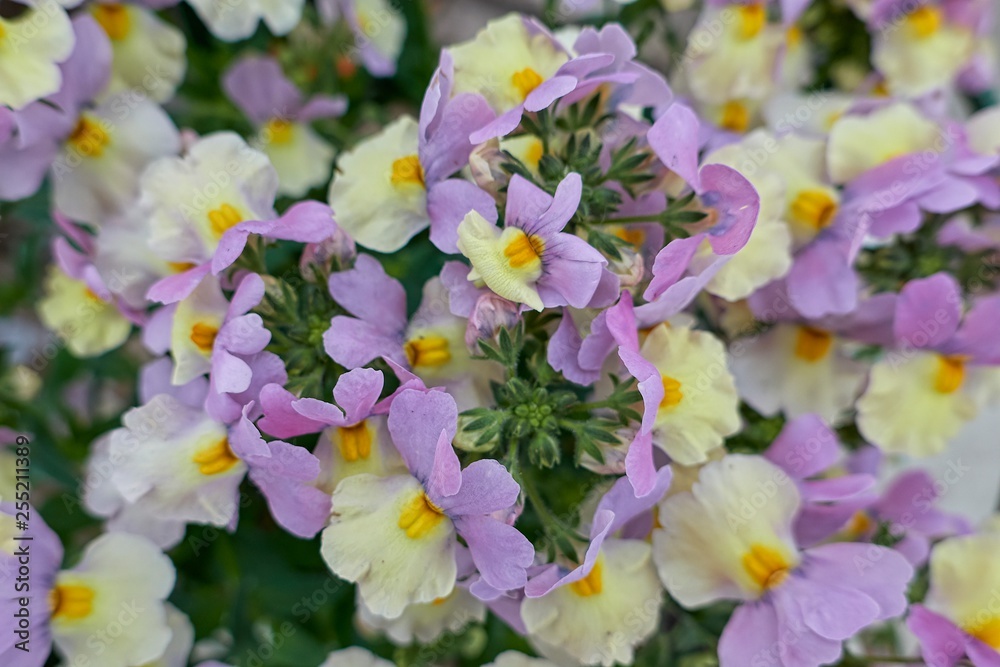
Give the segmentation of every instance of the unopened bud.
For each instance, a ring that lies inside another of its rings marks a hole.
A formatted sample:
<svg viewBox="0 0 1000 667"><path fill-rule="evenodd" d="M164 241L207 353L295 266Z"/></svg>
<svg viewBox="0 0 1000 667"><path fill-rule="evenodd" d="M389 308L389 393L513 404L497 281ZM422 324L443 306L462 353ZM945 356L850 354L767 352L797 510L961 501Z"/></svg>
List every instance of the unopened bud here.
<svg viewBox="0 0 1000 667"><path fill-rule="evenodd" d="M493 339L498 333L501 328L513 329L520 318L520 306L493 293L486 293L479 297L469 319L465 337L465 341L470 350L478 350L478 341L482 339Z"/></svg>

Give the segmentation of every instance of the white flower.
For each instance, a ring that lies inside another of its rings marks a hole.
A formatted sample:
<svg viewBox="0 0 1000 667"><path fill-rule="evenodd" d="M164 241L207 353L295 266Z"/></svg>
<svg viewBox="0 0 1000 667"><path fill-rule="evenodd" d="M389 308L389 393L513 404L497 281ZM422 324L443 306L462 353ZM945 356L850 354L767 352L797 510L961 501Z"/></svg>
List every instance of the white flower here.
<svg viewBox="0 0 1000 667"><path fill-rule="evenodd" d="M80 561L74 568L59 572L50 596L52 611L50 626L55 647L66 664L80 664L98 659L104 667L132 667L149 663L161 657L169 645L172 634L164 601L174 587L175 573L172 563L157 547L144 538L120 533L108 533L97 538L87 546Z"/></svg>
<svg viewBox="0 0 1000 667"><path fill-rule="evenodd" d="M727 363L725 347L710 333L662 324L654 328L647 336L641 347L641 355L653 364L661 374L664 390L664 397L657 411L653 435L654 442L679 463L688 465L705 461L709 451L723 443L724 438L736 432L740 426L738 407L739 400Z"/></svg>
<svg viewBox="0 0 1000 667"><path fill-rule="evenodd" d="M304 0L243 0L239 2L232 0L187 0L215 36L225 41L235 41L249 37L256 31L258 22L262 19L273 34L279 36L289 33L300 21Z"/></svg>
<svg viewBox="0 0 1000 667"><path fill-rule="evenodd" d="M106 301L96 294L82 281L71 278L56 266L52 264L47 275L45 285L45 295L38 305L38 314L43 324L58 335L65 343L70 352L79 357L90 357L102 354L121 345L128 338L133 324L123 316L111 301Z"/></svg>
<svg viewBox="0 0 1000 667"><path fill-rule="evenodd" d="M490 22L471 40L448 48L454 62L454 94L475 93L482 95L496 112L503 113L520 105L531 92L549 78L568 60L568 56L550 37L533 26L530 30L523 17L517 14L509 14L504 17Z"/></svg>
<svg viewBox="0 0 1000 667"><path fill-rule="evenodd" d="M227 526L238 511L238 488L248 468L229 448L227 427L207 417L205 413L183 405L169 395L158 395L146 404L126 412L122 419L124 428L112 431L110 453L118 463L110 478L127 503L140 505L162 519Z"/></svg>
<svg viewBox="0 0 1000 667"><path fill-rule="evenodd" d="M334 154L334 148L315 132L308 123L273 120L258 134L258 144L278 173L279 181L279 193L296 198L304 196L310 189L324 184L330 176L330 169Z"/></svg>
<svg viewBox="0 0 1000 667"><path fill-rule="evenodd" d="M842 342L832 332L803 325L779 324L759 337L739 342L741 353L734 356L733 371L742 397L758 411L766 415L773 415L782 410L787 418L793 418L809 413L817 414L829 423L834 423L853 403L866 376L867 366L850 358L844 350Z"/></svg>
<svg viewBox="0 0 1000 667"><path fill-rule="evenodd" d="M149 164L160 158L176 154L180 148L179 134L171 119L158 105L147 99L136 100L128 92L108 98L94 109L82 113L52 167L55 206L69 218L99 226L107 219L122 213L138 195L140 175Z"/></svg>
<svg viewBox="0 0 1000 667"><path fill-rule="evenodd" d="M544 240L535 235L527 235L520 227L512 226L501 229L474 210L468 213L458 227L458 250L471 261L472 269L467 277L471 281L482 281L495 293L516 303L522 303L540 312L545 306L535 284L543 274L542 256L545 246Z"/></svg>
<svg viewBox="0 0 1000 667"><path fill-rule="evenodd" d="M116 467L111 454L111 433L107 433L96 440L92 445L86 468L86 479L84 487L83 505L90 514L107 519L106 528L107 532L121 532L139 535L148 539L163 549L171 548L183 539L186 524L182 521L164 519L143 504L129 504L112 481L112 473Z"/></svg>
<svg viewBox="0 0 1000 667"><path fill-rule="evenodd" d="M168 262L200 264L211 259L223 234L231 227L248 220L266 220L274 217L273 203L278 184L277 174L264 154L249 147L237 134L221 132L203 137L191 146L184 157L163 158L153 163L142 175L140 205L150 221L151 234L148 243L155 253Z"/></svg>
<svg viewBox="0 0 1000 667"><path fill-rule="evenodd" d="M222 292L217 278L210 276L201 282L190 295L177 304L171 327L170 350L174 362L173 385L184 385L197 377L208 373L211 368L211 356L215 339L221 327L229 305Z"/></svg>
<svg viewBox="0 0 1000 667"><path fill-rule="evenodd" d="M113 51L112 74L108 89L110 93L129 91L135 95L143 95L161 103L171 99L186 70L186 40L183 33L171 24L162 20L153 12L141 6L110 3L91 5L90 11L110 39Z"/></svg>
<svg viewBox="0 0 1000 667"><path fill-rule="evenodd" d="M609 539L604 542L597 561L587 577L577 582L558 587L541 597L524 599L520 614L531 638L543 651L550 646L582 663L610 666L618 663L631 664L635 646L654 632L657 626L662 594L652 562L650 545L644 541Z"/></svg>
<svg viewBox="0 0 1000 667"><path fill-rule="evenodd" d="M428 226L430 222L427 212L427 193L424 178L424 171L417 154L418 140L418 124L411 116L402 116L375 135L364 140L352 149L342 154L338 161L338 173L330 186L329 201L342 228L361 245L380 252L393 252L404 246L411 237Z"/></svg>
<svg viewBox="0 0 1000 667"><path fill-rule="evenodd" d="M401 645L407 645L416 641L425 644L431 643L447 631L456 635L471 622L484 622L486 615L486 606L465 588L456 585L451 594L428 603L418 603L407 606L401 615L392 620L375 614L359 599L358 604L358 618L362 625L385 632L394 643Z"/></svg>
<svg viewBox="0 0 1000 667"><path fill-rule="evenodd" d="M885 78L889 91L896 95L916 97L948 86L970 59L974 51L974 35L971 30L960 25L949 23L943 9L932 4L922 4L882 29L876 31L871 62Z"/></svg>
<svg viewBox="0 0 1000 667"><path fill-rule="evenodd" d="M743 99L756 100L763 98L773 87L775 61L783 40L779 27L767 25L766 9L763 1L746 4L733 4L723 7L710 7L705 10L689 38L683 62L685 79L698 100L705 103L724 104L730 101ZM747 128L743 123L743 128L731 127L727 129L741 131Z"/></svg>
<svg viewBox="0 0 1000 667"><path fill-rule="evenodd" d="M942 451L950 440L967 421L971 420L986 403L1000 395L1000 368L967 365L962 358L945 356L931 352L916 351L909 355L894 352L873 367L867 389L857 402L857 426L865 438L887 451L907 453L918 456L926 456Z"/></svg>
<svg viewBox="0 0 1000 667"><path fill-rule="evenodd" d="M407 474L383 478L367 474L350 476L339 483L332 499L332 518L322 537L322 557L337 576L357 584L359 594L369 610L387 618L397 618L413 603L427 603L450 594L455 584L457 570L455 558L455 530L451 520L431 503L419 481ZM420 562L424 567L413 567Z"/></svg>
<svg viewBox="0 0 1000 667"><path fill-rule="evenodd" d="M996 568L996 558L1000 545L1000 535L984 533L973 535L955 537L942 541L935 546L930 556L930 588L924 603L927 608L949 619L968 633L995 649L1000 649L1000 614L997 609L996 595L1000 587L1000 568Z"/></svg>
<svg viewBox="0 0 1000 667"><path fill-rule="evenodd" d="M57 92L61 88L62 74L58 64L66 60L72 52L75 42L73 27L64 9L52 0L42 0L35 3L14 19L0 18L0 106L7 105L17 110L36 100Z"/></svg>
<svg viewBox="0 0 1000 667"><path fill-rule="evenodd" d="M834 183L847 183L860 175L897 157L921 151L937 151L940 133L937 126L930 120L921 115L913 106L905 103L896 103L877 110L865 116L847 115L838 120L831 129L827 152L827 164L830 176Z"/></svg>
<svg viewBox="0 0 1000 667"><path fill-rule="evenodd" d="M659 506L659 527L653 530L653 556L660 578L671 595L685 607L698 607L723 598L751 600L760 597L767 589L780 583L798 563L799 555L792 533L792 524L800 502L796 487L781 469L758 456L731 455L703 467L691 491L669 496Z"/></svg>

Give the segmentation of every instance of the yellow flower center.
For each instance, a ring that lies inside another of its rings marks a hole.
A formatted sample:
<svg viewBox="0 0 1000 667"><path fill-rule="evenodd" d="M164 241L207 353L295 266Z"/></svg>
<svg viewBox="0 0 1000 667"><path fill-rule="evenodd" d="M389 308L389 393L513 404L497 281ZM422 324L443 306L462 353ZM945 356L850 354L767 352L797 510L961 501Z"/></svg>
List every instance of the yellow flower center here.
<svg viewBox="0 0 1000 667"><path fill-rule="evenodd" d="M526 150L525 155L526 164L536 169L537 169L544 152L544 147L543 142L539 139L534 139Z"/></svg>
<svg viewBox="0 0 1000 667"><path fill-rule="evenodd" d="M853 537L859 537L868 533L874 526L874 522L865 510L860 510L854 514L846 527L846 532Z"/></svg>
<svg viewBox="0 0 1000 667"><path fill-rule="evenodd" d="M190 339L201 352L205 354L211 354L215 339L218 333L218 328L209 324L198 322L193 325L190 334Z"/></svg>
<svg viewBox="0 0 1000 667"><path fill-rule="evenodd" d="M668 376L662 376L662 383L664 392L664 396L660 403L660 408L669 408L677 405L683 400L683 394L681 390L681 383L677 380Z"/></svg>
<svg viewBox="0 0 1000 667"><path fill-rule="evenodd" d="M944 394L950 394L958 390L963 385L965 374L965 358L961 356L950 356L938 355L938 366L934 381L934 387L937 392Z"/></svg>
<svg viewBox="0 0 1000 667"><path fill-rule="evenodd" d="M227 438L222 438L217 441L198 450L192 460L198 467L200 473L207 476L214 475L228 471L240 461L231 449Z"/></svg>
<svg viewBox="0 0 1000 667"><path fill-rule="evenodd" d="M1000 617L994 617L984 621L982 621L967 625L963 628L967 633L991 647L1000 651Z"/></svg>
<svg viewBox="0 0 1000 667"><path fill-rule="evenodd" d="M742 557L742 565L756 585L763 591L780 585L787 577L792 565L786 560L780 552L768 546L760 544L753 544L748 552Z"/></svg>
<svg viewBox="0 0 1000 667"><path fill-rule="evenodd" d="M528 67L514 73L511 77L511 82L514 87L520 94L522 100L525 98L541 84L543 80L539 73L530 67Z"/></svg>
<svg viewBox="0 0 1000 667"><path fill-rule="evenodd" d="M210 227L213 232L217 237L221 237L226 231L243 221L243 217L239 210L226 202L217 208L209 211L208 216Z"/></svg>
<svg viewBox="0 0 1000 667"><path fill-rule="evenodd" d="M719 123L720 127L727 130L738 133L744 133L748 129L750 122L750 116L749 111L746 106L742 102L735 100L731 100L723 105Z"/></svg>
<svg viewBox="0 0 1000 667"><path fill-rule="evenodd" d="M84 291L84 295L89 301L103 303L104 301L103 299L88 287Z"/></svg>
<svg viewBox="0 0 1000 667"><path fill-rule="evenodd" d="M119 41L127 37L131 30L131 18L127 8L120 4L101 4L93 7L92 12L94 18L101 26L110 39L115 41Z"/></svg>
<svg viewBox="0 0 1000 667"><path fill-rule="evenodd" d="M410 539L420 539L426 536L444 520L444 512L434 504L422 490L403 506L397 525L403 530Z"/></svg>
<svg viewBox="0 0 1000 667"><path fill-rule="evenodd" d="M59 618L79 620L88 617L92 611L95 594L91 588L81 585L57 585L49 592L49 602L52 618Z"/></svg>
<svg viewBox="0 0 1000 667"><path fill-rule="evenodd" d="M827 227L834 219L838 210L838 206L835 200L826 192L820 189L809 189L800 192L790 206L790 214L793 219L813 229L817 232Z"/></svg>
<svg viewBox="0 0 1000 667"><path fill-rule="evenodd" d="M168 262L168 266L172 272L177 273L181 273L196 267L196 264L189 262Z"/></svg>
<svg viewBox="0 0 1000 667"><path fill-rule="evenodd" d="M529 236L520 229L512 228L511 239L505 247L503 252L511 267L517 269L525 268L534 269L539 268L541 261L541 257L544 251L545 244L543 239L536 235Z"/></svg>
<svg viewBox="0 0 1000 667"><path fill-rule="evenodd" d="M424 367L437 367L448 363L452 359L449 341L443 336L424 336L407 341L404 346L404 351L411 368Z"/></svg>
<svg viewBox="0 0 1000 667"><path fill-rule="evenodd" d="M741 6L737 8L738 15L738 29L740 38L747 40L754 38L760 33L766 22L766 12L762 3L755 3Z"/></svg>
<svg viewBox="0 0 1000 667"><path fill-rule="evenodd" d="M633 228L619 227L614 231L614 235L630 244L637 249L641 247L645 240L646 235L644 230L640 228Z"/></svg>
<svg viewBox="0 0 1000 667"><path fill-rule="evenodd" d="M598 560L586 577L570 584L572 591L582 597L587 597L601 593L603 588L602 567L600 560Z"/></svg>
<svg viewBox="0 0 1000 667"><path fill-rule="evenodd" d="M6 34L5 22L1 19L0 20L0 40L3 40Z"/></svg>
<svg viewBox="0 0 1000 667"><path fill-rule="evenodd" d="M802 30L798 26L792 25L786 31L786 41L790 47L796 47L801 43L803 36Z"/></svg>
<svg viewBox="0 0 1000 667"><path fill-rule="evenodd" d="M81 115L67 142L82 156L96 158L101 156L111 141L108 133L98 120L89 118Z"/></svg>
<svg viewBox="0 0 1000 667"><path fill-rule="evenodd" d="M286 120L278 118L273 118L266 123L264 133L269 144L285 145L291 142L293 134L293 127L292 123Z"/></svg>
<svg viewBox="0 0 1000 667"><path fill-rule="evenodd" d="M808 362L816 362L825 358L829 352L834 340L832 334L826 331L807 326L803 326L798 329L794 353L796 357Z"/></svg>
<svg viewBox="0 0 1000 667"><path fill-rule="evenodd" d="M425 178L422 166L417 155L410 155L395 160L392 165L391 181L393 185L397 186L404 185L418 185L425 188Z"/></svg>
<svg viewBox="0 0 1000 667"><path fill-rule="evenodd" d="M338 428L339 442L339 450L344 460L348 462L354 462L368 459L371 453L372 439L367 423L363 420L356 425Z"/></svg>
<svg viewBox="0 0 1000 667"><path fill-rule="evenodd" d="M908 27L918 38L923 39L927 38L935 34L939 30L942 20L940 8L924 5L911 12L907 15L905 20Z"/></svg>

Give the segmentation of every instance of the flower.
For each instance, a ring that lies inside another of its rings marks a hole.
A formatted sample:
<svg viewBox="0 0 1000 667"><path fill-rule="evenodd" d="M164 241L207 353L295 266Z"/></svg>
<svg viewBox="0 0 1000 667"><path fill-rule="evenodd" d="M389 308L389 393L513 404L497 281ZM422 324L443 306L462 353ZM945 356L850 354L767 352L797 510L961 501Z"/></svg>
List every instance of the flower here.
<svg viewBox="0 0 1000 667"><path fill-rule="evenodd" d="M573 172L560 183L553 197L519 175L512 176L510 182L503 230L496 228L495 219L489 220L476 211L469 212L458 228L458 249L471 261L472 269L467 276L470 281L482 281L499 296L540 311L546 307L569 305L580 308L586 306L595 293L607 260L596 250L580 238L562 231L576 212L582 191L582 179Z"/></svg>
<svg viewBox="0 0 1000 667"><path fill-rule="evenodd" d="M834 468L844 456L837 435L818 416L807 414L788 422L773 442L762 454L764 458L784 470L797 485L802 503L794 524L794 533L797 544L807 546L815 544L832 536L852 520L863 521L864 511L875 503L877 496L873 490L876 480L872 475L862 472L837 475Z"/></svg>
<svg viewBox="0 0 1000 667"><path fill-rule="evenodd" d="M488 586L503 591L522 587L526 581L525 570L534 557L534 548L516 529L490 516L515 504L520 488L500 462L489 460L476 461L462 471L451 442L456 430L457 408L454 399L444 392L425 392L407 389L395 397L389 411L389 431L411 474L380 478L365 474L351 476L341 481L333 495L331 524L323 531L322 556L336 575L357 584L363 603L377 615L396 619L408 606L447 596L454 588L457 574L456 533L468 544L476 568Z"/></svg>
<svg viewBox="0 0 1000 667"><path fill-rule="evenodd" d="M456 585L449 595L428 602L409 605L400 616L390 619L372 613L358 597L358 622L364 627L384 632L392 642L403 646L418 642L422 644L432 643L445 633L458 634L471 623L482 623L486 617L486 605L461 585Z"/></svg>
<svg viewBox="0 0 1000 667"><path fill-rule="evenodd" d="M331 495L344 478L358 474L371 474L383 477L406 471L405 467L390 438L385 416L392 397L379 401L384 383L382 371L358 367L340 376L333 391L334 399L341 407L310 398L298 398L276 384L266 385L259 394L265 417L258 422L259 428L276 437L287 438L309 433L322 432L314 452L320 462L321 472L316 481L318 487Z"/></svg>
<svg viewBox="0 0 1000 667"><path fill-rule="evenodd" d="M453 81L446 71L438 70L427 91L418 122L409 116L402 116L372 137L368 138L340 156L337 174L329 189L329 199L346 231L361 245L380 252L395 252L430 224L432 241L444 252L456 253L456 227L471 209L490 216L496 207L492 197L467 180L451 177L468 163L474 145L466 139L467 134L492 118L493 114L482 98L471 94L452 95Z"/></svg>
<svg viewBox="0 0 1000 667"><path fill-rule="evenodd" d="M424 300L411 321L407 323L405 291L400 283L386 275L380 263L369 255L359 255L353 270L331 274L329 281L330 294L351 316L335 315L323 337L325 350L337 362L348 368L357 368L380 356L412 370L422 378L461 383L470 379L471 360L464 342L466 321L451 314L448 308L449 298L439 278L433 278L424 286Z"/></svg>
<svg viewBox="0 0 1000 667"><path fill-rule="evenodd" d="M183 33L171 24L161 19L152 11L142 6L109 3L93 5L90 9L92 15L105 31L113 48L112 74L108 89L112 94L124 91L140 90L155 101L161 103L169 100L184 77L186 66L186 40Z"/></svg>
<svg viewBox="0 0 1000 667"><path fill-rule="evenodd" d="M873 367L867 389L857 402L857 425L864 437L887 451L926 456L942 450L963 424L974 417L981 406L1000 389L1000 351L993 330L1000 307L1000 297L994 296L979 299L963 317L961 290L954 278L943 272L926 278L909 281L903 288L896 302L894 328L898 349L891 351Z"/></svg>
<svg viewBox="0 0 1000 667"><path fill-rule="evenodd" d="M723 439L739 430L740 422L738 407L739 400L732 377L727 370L726 350L720 341L707 332L696 331L687 326L675 328L667 323L659 324L648 333L640 349L638 329L630 293L624 291L619 303L607 311L606 326L618 348L619 356L631 375L638 380L638 388L643 400L642 422L630 445L626 460L626 471L638 495L643 496L651 490L655 472L652 447L654 443L679 464L689 465L706 461L710 451L723 443Z"/></svg>
<svg viewBox="0 0 1000 667"><path fill-rule="evenodd" d="M653 530L653 558L664 586L681 605L693 609L724 598L741 601L722 633L718 647L721 667L755 664L783 667L812 667L837 661L842 654L842 642L873 622L901 615L907 606L905 591L913 571L904 558L892 550L868 544L831 543L800 551L793 537L792 523L800 504L799 492L780 468L757 456L731 455L703 467L691 491L667 497L659 506L660 527Z"/></svg>
<svg viewBox="0 0 1000 667"><path fill-rule="evenodd" d="M4 643L0 655L4 663L20 667L42 667L54 646L61 659L69 664L98 660L109 667L135 667L156 661L167 650L174 632L168 622L168 608L165 601L174 586L175 572L173 564L154 544L141 537L120 533L103 534L88 544L75 567L59 570L63 552L59 539L34 511L30 527L31 595L28 599L29 625ZM18 570L14 544L3 539L0 544L0 580L14 592L14 576ZM0 514L0 536L14 535L14 514L13 505L4 505ZM10 595L3 602L12 615L17 610L18 600ZM114 627L120 628L127 623L127 630L110 639Z"/></svg>
<svg viewBox="0 0 1000 667"><path fill-rule="evenodd" d="M619 478L598 503L590 528L590 542L579 565L569 570L554 564L541 568L525 586L526 598L521 606L521 616L529 635L545 654L550 647L584 664L628 664L632 662L634 647L650 635L657 626L662 594L651 558L651 546L642 539L629 539L626 525L649 512L668 489L672 472L667 466L658 471L653 491L640 498L636 496L629 479Z"/></svg>
<svg viewBox="0 0 1000 667"><path fill-rule="evenodd" d="M322 20L329 25L342 16L354 34L356 47L361 60L368 72L377 77L392 77L396 72L396 62L401 52L406 34L406 24L404 18L395 6L386 0L318 0L317 5Z"/></svg>
<svg viewBox="0 0 1000 667"><path fill-rule="evenodd" d="M131 333L132 323L122 315L116 307L110 294L98 278L89 284L85 280L71 277L59 266L51 265L48 271L45 287L46 295L38 304L39 317L45 325L62 339L73 354L80 357L96 356L120 346Z"/></svg>
<svg viewBox="0 0 1000 667"><path fill-rule="evenodd" d="M220 132L198 139L182 157L165 157L151 164L142 176L140 205L150 221L150 245L157 254L168 262L198 266L210 261L224 234L230 229L247 220L267 220L275 217L273 204L278 185L277 175L264 154L250 147L238 136L229 132Z"/></svg>
<svg viewBox="0 0 1000 667"><path fill-rule="evenodd" d="M696 232L685 238L674 239L658 252L652 266L653 277L642 296L649 302L636 309L642 317L662 322L684 308L735 254L746 246L758 219L760 199L752 184L737 171L722 164L709 164L699 167L698 148L699 120L691 109L679 103L672 104L649 130L647 136L650 147L665 166L677 174L697 195L701 206L708 215ZM691 261L701 249L702 256L694 266Z"/></svg>
<svg viewBox="0 0 1000 667"><path fill-rule="evenodd" d="M294 197L304 196L310 189L323 185L328 180L334 153L332 146L311 128L311 121L340 116L346 111L347 101L343 96L316 95L304 101L299 89L284 75L277 59L261 56L246 56L237 61L224 73L222 84L227 96L238 106L259 131L254 144L265 153L279 175L278 193Z"/></svg>
<svg viewBox="0 0 1000 667"><path fill-rule="evenodd" d="M319 461L305 449L280 441L265 443L247 416L254 404L245 405L237 422L228 425L215 420L202 410L184 405L168 393L155 396L143 406L131 410L122 417L123 427L112 432L110 450L118 465L111 475L112 481L126 503L141 506L161 519L233 527L238 517L240 484L246 475L261 489L276 521L291 533L301 537L314 537L329 515L329 498L310 483L319 475Z"/></svg>
<svg viewBox="0 0 1000 667"><path fill-rule="evenodd" d="M891 323L896 296L889 293L877 294L859 303L854 312L845 316L830 316L816 320L805 319L789 305L782 289L776 285L759 291L748 300L751 308L760 321L773 321L773 326L763 334L742 339L733 349L733 373L742 398L757 411L769 416L782 412L791 419L813 412L829 423L840 424L861 391L870 366L854 358L853 354L858 342L873 345L892 344Z"/></svg>
<svg viewBox="0 0 1000 667"><path fill-rule="evenodd" d="M773 87L773 75L782 42L780 27L768 24L765 2L744 2L708 3L688 41L688 46L683 58L685 79L698 100L714 103L738 105L740 99L762 99ZM748 123L744 112L737 106L721 124L724 128L739 132L746 131Z"/></svg>
<svg viewBox="0 0 1000 667"><path fill-rule="evenodd" d="M917 97L949 86L972 58L974 47L974 33L969 27L961 23L945 4L931 1L917 5L908 5L897 15L878 16L871 62L885 78L887 87L892 94ZM888 7L894 3L882 3Z"/></svg>
<svg viewBox="0 0 1000 667"><path fill-rule="evenodd" d="M920 642L924 659L929 667L953 667L965 656L977 667L992 667L1000 662L1000 640L997 629L1000 625L1000 616L997 612L998 571L995 565L995 553L1000 544L1000 537L991 532L946 539L934 546L930 560L930 588L923 604L912 606L906 625L917 637Z"/></svg>
<svg viewBox="0 0 1000 667"><path fill-rule="evenodd" d="M187 0L214 35L224 41L235 41L249 37L256 31L259 20L263 20L274 35L286 35L298 24L301 17L304 0L285 0L276 3L265 0L246 0L236 8L227 0Z"/></svg>
<svg viewBox="0 0 1000 667"><path fill-rule="evenodd" d="M0 104L20 109L32 102L58 91L62 83L62 76L58 64L69 58L74 46L73 28L65 10L54 0L35 3L14 19L0 17L0 79L3 83L0 95Z"/></svg>

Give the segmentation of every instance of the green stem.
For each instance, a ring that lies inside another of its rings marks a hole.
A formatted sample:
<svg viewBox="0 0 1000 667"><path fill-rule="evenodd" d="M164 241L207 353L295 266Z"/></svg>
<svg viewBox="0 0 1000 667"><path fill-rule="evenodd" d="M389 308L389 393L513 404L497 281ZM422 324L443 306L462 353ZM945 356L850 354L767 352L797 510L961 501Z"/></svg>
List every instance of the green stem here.
<svg viewBox="0 0 1000 667"><path fill-rule="evenodd" d="M655 215L645 215L616 218L609 218L598 221L594 224L626 224L648 222L662 222L662 214Z"/></svg>

